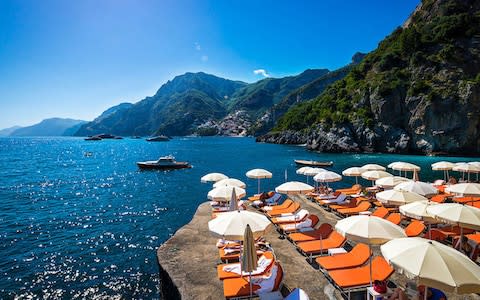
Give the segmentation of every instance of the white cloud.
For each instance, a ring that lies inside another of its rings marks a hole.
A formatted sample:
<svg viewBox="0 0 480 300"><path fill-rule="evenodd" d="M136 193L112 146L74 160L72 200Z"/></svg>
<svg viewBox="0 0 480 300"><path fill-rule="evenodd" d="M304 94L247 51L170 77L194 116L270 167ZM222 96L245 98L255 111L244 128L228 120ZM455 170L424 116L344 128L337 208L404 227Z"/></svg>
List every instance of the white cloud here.
<svg viewBox="0 0 480 300"><path fill-rule="evenodd" d="M253 73L257 75L261 75L265 77L270 77L270 73L269 75L268 72L264 69L256 69L258 70L254 70Z"/></svg>
<svg viewBox="0 0 480 300"><path fill-rule="evenodd" d="M209 57L206 55L202 55L201 58L202 61L204 62L208 61Z"/></svg>
<svg viewBox="0 0 480 300"><path fill-rule="evenodd" d="M197 42L195 42L194 45L195 45L195 49L198 51L201 51L201 45Z"/></svg>

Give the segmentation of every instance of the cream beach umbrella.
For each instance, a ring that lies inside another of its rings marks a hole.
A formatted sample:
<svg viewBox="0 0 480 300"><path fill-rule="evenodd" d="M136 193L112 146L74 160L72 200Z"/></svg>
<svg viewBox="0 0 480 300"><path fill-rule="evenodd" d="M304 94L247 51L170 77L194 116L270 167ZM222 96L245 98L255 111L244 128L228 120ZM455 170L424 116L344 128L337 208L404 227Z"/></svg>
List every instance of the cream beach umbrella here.
<svg viewBox="0 0 480 300"><path fill-rule="evenodd" d="M451 169L454 171L458 171L463 173L467 173L467 180L470 181L470 173L480 173L480 167L473 164L464 163L462 164L457 165L453 168Z"/></svg>
<svg viewBox="0 0 480 300"><path fill-rule="evenodd" d="M459 196L467 197L470 196L480 196L480 184L476 183L460 183L458 184L452 185L445 189L445 191L451 193L455 194Z"/></svg>
<svg viewBox="0 0 480 300"><path fill-rule="evenodd" d="M432 170L437 171L443 171L444 173L444 180L447 181L449 176L448 171L452 170L455 165L454 163L446 161L439 161L441 162L434 163L430 166L432 166Z"/></svg>
<svg viewBox="0 0 480 300"><path fill-rule="evenodd" d="M318 174L323 172L327 172L327 170L322 168L311 168L309 169L305 171L304 170L304 175L309 176L314 176Z"/></svg>
<svg viewBox="0 0 480 300"><path fill-rule="evenodd" d="M351 167L342 171L342 175L351 177L355 177L356 183L357 185L358 183L358 177L361 176L362 173L366 171L366 170L360 167Z"/></svg>
<svg viewBox="0 0 480 300"><path fill-rule="evenodd" d="M418 201L429 201L426 197L420 195L412 192L400 190L401 191L393 190L381 191L383 192L376 193L375 197L384 204L391 205L396 205L398 206Z"/></svg>
<svg viewBox="0 0 480 300"><path fill-rule="evenodd" d="M276 192L284 194L302 194L310 192L314 190L314 187L304 183L295 181L291 181L282 184L276 187L275 190Z"/></svg>
<svg viewBox="0 0 480 300"><path fill-rule="evenodd" d="M246 191L243 189L238 187L232 186L222 186L213 189L209 191L207 195L208 199L215 201L220 201L225 202L230 201L233 190L235 190L235 193L237 197L237 199L240 199L246 195Z"/></svg>
<svg viewBox="0 0 480 300"><path fill-rule="evenodd" d="M427 212L432 215L437 219L443 222L451 224L456 225L462 228L468 228L476 230L480 230L480 209L472 206L455 203L445 203L441 204L435 205L427 207Z"/></svg>
<svg viewBox="0 0 480 300"><path fill-rule="evenodd" d="M410 181L410 179L404 177L398 176L393 176L389 177L385 177L375 180L375 183L376 185L386 189L392 188L400 183Z"/></svg>
<svg viewBox="0 0 480 300"><path fill-rule="evenodd" d="M237 179L233 178L228 178L219 181L213 184L213 186L214 188L224 186L232 186L239 187L244 189L246 186L247 185L243 182Z"/></svg>
<svg viewBox="0 0 480 300"><path fill-rule="evenodd" d="M480 163L479 161L475 161L473 162L468 162L468 164L475 165L473 166L480 167ZM479 174L477 171L476 176L477 183L479 180Z"/></svg>
<svg viewBox="0 0 480 300"><path fill-rule="evenodd" d="M221 173L210 173L208 174L207 174L202 177L201 178L201 182L204 183L211 182L215 182L219 181L223 179L227 179L229 177Z"/></svg>
<svg viewBox="0 0 480 300"><path fill-rule="evenodd" d="M258 192L259 194L261 190L260 187L260 180L263 179L272 178L272 173L264 169L252 169L246 173L246 175L248 178L257 179L258 181Z"/></svg>
<svg viewBox="0 0 480 300"><path fill-rule="evenodd" d="M236 240L243 240L245 228L249 224L255 239L265 234L265 232L271 223L264 215L254 212L243 210L236 210L238 211L224 212L220 214L214 219L208 222L209 231L213 233L216 236L227 239Z"/></svg>
<svg viewBox="0 0 480 300"><path fill-rule="evenodd" d="M419 194L428 198L434 195L438 194L438 190L431 184L419 181L409 181L398 184L393 188L396 190L404 190L412 192Z"/></svg>
<svg viewBox="0 0 480 300"><path fill-rule="evenodd" d="M381 251L386 260L400 273L405 274L408 279L416 280L417 284L435 288L444 291L458 294L471 293L478 293L480 290L480 267L466 256L453 248L442 244L438 242L416 237L402 238L390 241L381 246ZM428 294L425 291L425 300Z"/></svg>
<svg viewBox="0 0 480 300"><path fill-rule="evenodd" d="M348 239L362 243L368 244L371 252L371 245L380 245L386 243L386 242L396 238L407 237L404 231L400 226L396 225L389 221L378 217L372 216L359 215L346 218L337 222L334 229L337 231ZM372 285L372 270L371 265L372 255L370 255L370 285Z"/></svg>
<svg viewBox="0 0 480 300"><path fill-rule="evenodd" d="M413 202L400 206L399 209L400 213L408 217L413 218L418 220L422 220L429 223L436 223L438 222L433 215L429 214L427 211L428 206L438 205L438 203L429 201L415 201L417 202Z"/></svg>
<svg viewBox="0 0 480 300"><path fill-rule="evenodd" d="M361 176L362 178L373 181L372 182L372 185L374 185L374 182L379 179L381 178L388 177L393 177L393 175L387 172L380 170L370 170L372 171L367 171L362 173Z"/></svg>
<svg viewBox="0 0 480 300"><path fill-rule="evenodd" d="M417 201L413 202L400 206L399 209L400 213L408 217L423 221L428 224L429 229L428 231L430 239L431 237L431 224L438 223L438 220L432 215L427 212L428 207L433 205L437 205L439 203L428 201Z"/></svg>
<svg viewBox="0 0 480 300"><path fill-rule="evenodd" d="M404 175L406 176L406 172L408 171L417 172L418 172L422 169L418 166L407 162L395 162L391 164L388 166L394 170L400 171L400 175L402 174L401 172L404 171L405 173Z"/></svg>
<svg viewBox="0 0 480 300"><path fill-rule="evenodd" d="M385 171L386 169L386 168L380 165L376 164L367 164L361 167L361 168L367 171L376 171L374 170L381 171Z"/></svg>
<svg viewBox="0 0 480 300"><path fill-rule="evenodd" d="M307 183L308 185L310 175L307 175L307 174L311 169L315 169L314 168L305 166L306 167L302 167L296 170L296 173L301 175L305 175L307 179Z"/></svg>
<svg viewBox="0 0 480 300"><path fill-rule="evenodd" d="M249 273L250 293L251 298L253 291L252 286L251 273L258 268L257 261L257 257L255 243L252 231L249 224L247 224L244 232L243 243L243 251L241 259L241 269L242 273L247 272Z"/></svg>
<svg viewBox="0 0 480 300"><path fill-rule="evenodd" d="M330 171L325 171L327 172L323 172L319 173L313 177L314 181L327 184L327 190L328 188L328 183L333 182L341 181L342 180L342 176L334 172Z"/></svg>

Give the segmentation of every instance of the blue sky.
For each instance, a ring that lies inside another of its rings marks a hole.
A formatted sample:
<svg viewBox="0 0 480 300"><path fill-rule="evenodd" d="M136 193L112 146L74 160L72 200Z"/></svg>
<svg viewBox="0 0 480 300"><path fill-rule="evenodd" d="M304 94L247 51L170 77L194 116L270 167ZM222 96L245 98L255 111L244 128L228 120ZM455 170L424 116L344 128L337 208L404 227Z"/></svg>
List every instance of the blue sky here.
<svg viewBox="0 0 480 300"><path fill-rule="evenodd" d="M16 125L26 126L51 117L67 117L90 120L109 107L122 102L136 102L154 93L163 83L177 75L190 71L202 71L227 78L251 82L262 79L264 75L279 77L298 73L308 68L327 68L332 70L349 63L352 55L358 51L368 52L374 49L381 40L405 21L420 0L387 1L383 0L359 1L318 0L306 1L269 1L251 0L231 1L209 0L202 1L178 0L92 0L72 1L0 0L0 128Z"/></svg>

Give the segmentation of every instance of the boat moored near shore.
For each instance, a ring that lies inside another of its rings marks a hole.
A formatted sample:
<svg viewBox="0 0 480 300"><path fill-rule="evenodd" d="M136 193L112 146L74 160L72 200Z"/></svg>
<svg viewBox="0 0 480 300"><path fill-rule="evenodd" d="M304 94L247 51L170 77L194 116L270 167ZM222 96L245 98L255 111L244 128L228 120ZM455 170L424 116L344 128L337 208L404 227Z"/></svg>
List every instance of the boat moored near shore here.
<svg viewBox="0 0 480 300"><path fill-rule="evenodd" d="M187 162L177 162L173 156L169 155L169 156L160 157L158 160L154 161L137 162L138 167L141 169L156 169L165 170L176 169L191 168L191 165Z"/></svg>
<svg viewBox="0 0 480 300"><path fill-rule="evenodd" d="M325 162L310 160L294 160L297 166L301 166L320 167L328 167L333 165L333 161Z"/></svg>

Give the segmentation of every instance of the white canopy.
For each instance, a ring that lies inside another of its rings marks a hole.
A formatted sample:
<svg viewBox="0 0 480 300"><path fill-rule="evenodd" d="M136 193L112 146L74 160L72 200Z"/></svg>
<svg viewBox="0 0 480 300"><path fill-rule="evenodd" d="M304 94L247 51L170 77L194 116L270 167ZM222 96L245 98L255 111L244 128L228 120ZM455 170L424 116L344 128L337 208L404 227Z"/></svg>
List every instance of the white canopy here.
<svg viewBox="0 0 480 300"><path fill-rule="evenodd" d="M330 171L324 171L326 172L317 173L319 174L315 175L313 179L318 182L336 182L342 180L342 176L334 172Z"/></svg>
<svg viewBox="0 0 480 300"><path fill-rule="evenodd" d="M314 187L304 183L295 181L290 181L292 182L287 182L282 184L275 189L276 192L286 194L300 194L310 192L314 190Z"/></svg>
<svg viewBox="0 0 480 300"><path fill-rule="evenodd" d="M220 186L209 191L207 195L208 199L216 201L221 201L226 202L230 200L233 192L235 189L235 193L238 200L246 195L246 191L244 189L234 186Z"/></svg>
<svg viewBox="0 0 480 300"><path fill-rule="evenodd" d="M376 193L375 197L384 204L391 205L402 205L413 202L420 201L428 201L427 198L416 193L411 192L402 190L398 191L394 190L381 191L383 192Z"/></svg>
<svg viewBox="0 0 480 300"><path fill-rule="evenodd" d="M208 174L207 174L202 177L201 178L201 182L205 183L210 182L216 182L229 177L221 173L210 173Z"/></svg>
<svg viewBox="0 0 480 300"><path fill-rule="evenodd" d="M247 185L243 182L237 179L233 178L226 178L228 179L223 179L213 184L213 187L230 186L234 186L242 188L245 188L246 186Z"/></svg>
<svg viewBox="0 0 480 300"><path fill-rule="evenodd" d="M361 168L367 171L371 171L375 170L380 171L385 171L386 169L386 168L380 165L376 164L367 164L361 167Z"/></svg>
<svg viewBox="0 0 480 300"><path fill-rule="evenodd" d="M407 181L409 182L404 182L399 184L394 187L395 190L404 190L417 193L428 198L434 195L438 194L438 190L431 184L419 181Z"/></svg>
<svg viewBox="0 0 480 300"><path fill-rule="evenodd" d="M243 240L245 229L247 225L250 225L254 237L257 238L264 235L266 230L272 223L263 215L255 212L253 212L242 210L238 211L224 212L220 214L214 219L208 222L209 230L217 236L227 239L238 240Z"/></svg>

